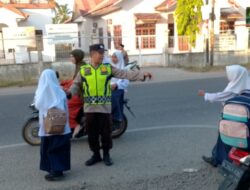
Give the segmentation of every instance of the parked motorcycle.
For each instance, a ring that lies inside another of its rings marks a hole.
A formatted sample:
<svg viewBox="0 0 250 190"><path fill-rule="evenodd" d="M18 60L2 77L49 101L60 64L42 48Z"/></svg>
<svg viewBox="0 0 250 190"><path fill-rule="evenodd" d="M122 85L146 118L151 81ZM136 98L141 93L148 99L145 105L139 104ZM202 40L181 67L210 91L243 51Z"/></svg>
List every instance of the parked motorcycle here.
<svg viewBox="0 0 250 190"><path fill-rule="evenodd" d="M29 106L32 111L32 113L30 117L28 118L23 126L22 130L22 134L24 141L31 145L35 146L36 145L40 145L41 141L39 135L38 136L39 128L39 122L38 124L39 117L39 113L37 109L35 108L34 104L32 104ZM126 130L128 125L128 121L126 116L127 115L123 114L123 120L119 127L118 128L113 126L112 133L112 138L117 138L124 134ZM82 118L82 120L81 129L76 137L78 138L83 137L87 135L86 132L84 125L84 118ZM134 115L131 109L128 104L129 99L125 99L124 101L124 105L130 113L134 116ZM74 131L74 129L72 129L72 134Z"/></svg>

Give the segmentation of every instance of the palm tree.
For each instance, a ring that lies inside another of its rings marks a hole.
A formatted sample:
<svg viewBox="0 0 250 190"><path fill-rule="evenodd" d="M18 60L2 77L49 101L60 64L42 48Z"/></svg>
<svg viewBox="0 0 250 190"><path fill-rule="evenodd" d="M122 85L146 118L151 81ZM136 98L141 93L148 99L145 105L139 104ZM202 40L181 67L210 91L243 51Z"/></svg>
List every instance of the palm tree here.
<svg viewBox="0 0 250 190"><path fill-rule="evenodd" d="M52 19L53 24L56 24L63 23L71 17L69 15L73 12L68 8L68 4L62 5L60 5L56 2L52 0L49 2L54 2L55 4L55 17L53 18Z"/></svg>

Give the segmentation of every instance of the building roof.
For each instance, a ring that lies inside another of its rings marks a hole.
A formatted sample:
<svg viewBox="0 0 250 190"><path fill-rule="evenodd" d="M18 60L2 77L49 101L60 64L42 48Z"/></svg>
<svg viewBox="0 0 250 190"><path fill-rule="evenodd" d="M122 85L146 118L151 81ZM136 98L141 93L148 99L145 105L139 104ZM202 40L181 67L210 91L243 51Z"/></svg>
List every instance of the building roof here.
<svg viewBox="0 0 250 190"><path fill-rule="evenodd" d="M21 16L25 19L29 17L29 15L28 14L21 11L16 8L11 4L7 4L3 3L0 1L0 7L2 7L12 12Z"/></svg>
<svg viewBox="0 0 250 190"><path fill-rule="evenodd" d="M56 7L55 3L36 3L28 4L21 3L17 4L10 4L16 8L23 9L54 9Z"/></svg>
<svg viewBox="0 0 250 190"><path fill-rule="evenodd" d="M244 16L237 10L232 7L228 7L230 8L221 8L221 18L227 20L240 20L244 19Z"/></svg>
<svg viewBox="0 0 250 190"><path fill-rule="evenodd" d="M56 3L51 1L46 2L46 1L38 3L25 3L21 1L18 4L17 2L19 1L10 1L10 3L4 3L0 0L0 3L5 5L13 7L17 9L54 9L56 7Z"/></svg>
<svg viewBox="0 0 250 190"><path fill-rule="evenodd" d="M240 6L235 0L228 0L228 3L237 8L241 7Z"/></svg>
<svg viewBox="0 0 250 190"><path fill-rule="evenodd" d="M117 10L121 7L117 6L118 3L122 2L122 0L75 0L74 9L74 13L73 18L77 18L79 16L87 16L85 15L94 16L100 16Z"/></svg>
<svg viewBox="0 0 250 190"><path fill-rule="evenodd" d="M152 20L160 20L161 19L161 15L158 13L138 13L134 14L137 20L145 20L143 21Z"/></svg>
<svg viewBox="0 0 250 190"><path fill-rule="evenodd" d="M123 0L104 0L102 1L93 8L95 9L90 10L89 13L97 13L98 11L102 11L104 9L108 9L108 10L112 8L113 6L114 8L116 4L121 2Z"/></svg>
<svg viewBox="0 0 250 190"><path fill-rule="evenodd" d="M177 0L164 0L161 4L155 7L156 12L157 11L164 12L171 12L175 10L177 2Z"/></svg>

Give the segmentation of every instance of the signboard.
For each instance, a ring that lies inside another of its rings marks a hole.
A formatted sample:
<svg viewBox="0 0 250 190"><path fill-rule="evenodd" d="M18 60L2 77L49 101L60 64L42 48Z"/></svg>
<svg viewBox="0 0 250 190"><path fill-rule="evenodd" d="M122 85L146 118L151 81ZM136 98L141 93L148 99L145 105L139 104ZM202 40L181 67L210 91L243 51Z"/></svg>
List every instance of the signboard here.
<svg viewBox="0 0 250 190"><path fill-rule="evenodd" d="M220 34L222 35L217 35L215 38L215 50L222 51L226 51L235 50L236 46L236 35L224 34Z"/></svg>
<svg viewBox="0 0 250 190"><path fill-rule="evenodd" d="M46 33L48 39L50 44L63 44L68 43L72 44L74 43L78 43L78 25L74 23L75 24L49 24L45 25Z"/></svg>
<svg viewBox="0 0 250 190"><path fill-rule="evenodd" d="M3 27L2 30L5 47L11 48L15 48L17 46L35 47L36 47L35 32L35 28L33 27Z"/></svg>

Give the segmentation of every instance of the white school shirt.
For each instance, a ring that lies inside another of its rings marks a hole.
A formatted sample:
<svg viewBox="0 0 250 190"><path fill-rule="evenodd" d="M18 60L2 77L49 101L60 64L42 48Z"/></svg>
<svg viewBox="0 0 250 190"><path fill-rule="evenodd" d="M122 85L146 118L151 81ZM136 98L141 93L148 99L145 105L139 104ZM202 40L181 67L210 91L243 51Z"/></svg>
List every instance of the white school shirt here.
<svg viewBox="0 0 250 190"><path fill-rule="evenodd" d="M230 99L231 98L236 97L234 96L238 95L232 92L219 92L215 93L205 93L204 98L205 101L208 101L212 103L215 102L224 102Z"/></svg>

